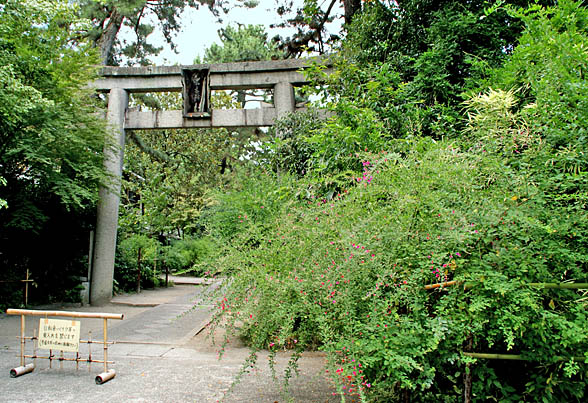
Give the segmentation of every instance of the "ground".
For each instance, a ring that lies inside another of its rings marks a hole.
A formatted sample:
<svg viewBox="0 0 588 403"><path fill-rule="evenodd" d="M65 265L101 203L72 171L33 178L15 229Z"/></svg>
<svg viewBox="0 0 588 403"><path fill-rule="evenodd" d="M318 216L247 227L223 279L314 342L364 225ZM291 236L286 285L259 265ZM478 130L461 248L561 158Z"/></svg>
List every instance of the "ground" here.
<svg viewBox="0 0 588 403"><path fill-rule="evenodd" d="M119 402L284 402L289 400L272 380L267 360L267 353L261 353L259 367L246 375L230 394L226 394L248 353L248 349L237 339L232 339L222 359L218 360L217 348L207 336L206 325L210 316L210 306L198 305L205 285L175 285L177 286L114 297L112 304L100 307L35 307L41 309L95 312L124 313L124 321L109 320L108 339L117 341L109 349L109 359L116 362L110 366L116 370L116 378L102 385L96 385L93 378L103 370L102 364L92 364L90 369L86 363L80 363L78 371L74 362L53 362L50 369L48 360L37 360L35 372L11 379L8 372L19 364L19 344L20 316L0 315L0 400L7 402L45 402L66 401ZM334 389L324 370L324 355L316 352L304 353L299 365L301 374L292 381L290 389L291 402L339 402L341 397L333 395ZM81 319L82 339L87 339L90 331L92 340L102 339L102 319ZM26 322L27 336L31 336L39 321L39 317L28 317ZM284 368L289 356L287 351L278 356L279 370ZM102 358L102 346L92 345L92 356ZM32 353L32 344L28 342L27 353Z"/></svg>

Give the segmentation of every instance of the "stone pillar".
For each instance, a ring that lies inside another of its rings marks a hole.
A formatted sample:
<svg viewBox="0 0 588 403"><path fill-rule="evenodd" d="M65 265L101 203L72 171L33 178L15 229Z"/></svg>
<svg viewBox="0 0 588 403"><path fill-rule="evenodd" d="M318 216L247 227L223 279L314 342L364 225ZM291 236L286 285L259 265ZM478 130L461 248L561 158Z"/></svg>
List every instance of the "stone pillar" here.
<svg viewBox="0 0 588 403"><path fill-rule="evenodd" d="M291 112L295 112L295 105L294 90L292 85L288 82L279 82L274 87L274 106L276 110L276 116L277 118L281 117L284 113Z"/></svg>
<svg viewBox="0 0 588 403"><path fill-rule="evenodd" d="M90 301L92 305L101 305L109 302L112 297L115 254L122 171L125 137L124 129L125 111L128 105L128 94L126 90L119 88L110 89L108 101L107 120L110 127L111 136L110 143L105 146L104 153L104 166L106 170L112 177L108 187L102 186L99 191L99 197L91 283L90 294Z"/></svg>

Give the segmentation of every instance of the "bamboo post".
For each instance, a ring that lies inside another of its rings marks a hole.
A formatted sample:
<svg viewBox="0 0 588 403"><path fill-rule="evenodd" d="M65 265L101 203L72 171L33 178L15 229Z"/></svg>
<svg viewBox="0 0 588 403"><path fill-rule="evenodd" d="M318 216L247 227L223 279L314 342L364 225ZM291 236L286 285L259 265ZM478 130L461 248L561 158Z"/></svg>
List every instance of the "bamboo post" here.
<svg viewBox="0 0 588 403"><path fill-rule="evenodd" d="M88 288L88 295L91 295L91 291L92 275L92 266L94 251L94 234L95 236L94 230L90 231L89 245L88 260L88 270L87 274Z"/></svg>
<svg viewBox="0 0 588 403"><path fill-rule="evenodd" d="M588 289L588 283L527 283L526 286L548 289ZM425 285L423 289L429 290L457 285L463 283L456 281L447 281L449 282L438 283ZM472 283L464 283L464 289L469 289L473 288L474 284Z"/></svg>
<svg viewBox="0 0 588 403"><path fill-rule="evenodd" d="M89 312L58 311L26 310L28 309L7 309L5 314L12 315L25 315L32 316L55 317L67 317L76 318L113 319L120 320L124 319L124 314L107 313Z"/></svg>
<svg viewBox="0 0 588 403"><path fill-rule="evenodd" d="M108 365L108 344L107 339L108 335L107 330L107 320L105 317L103 320L103 342L104 356L103 354L104 362L104 372L95 377L95 383L100 385L114 378L116 374L115 370L113 369L108 370L107 363Z"/></svg>
<svg viewBox="0 0 588 403"><path fill-rule="evenodd" d="M92 347L92 333L90 330L88 333L88 372L92 371L91 370L92 356L91 345Z"/></svg>
<svg viewBox="0 0 588 403"><path fill-rule="evenodd" d="M157 269L158 251L158 244L156 243L154 258L154 267L153 272L155 277L158 278L159 278L158 274L157 273Z"/></svg>
<svg viewBox="0 0 588 403"><path fill-rule="evenodd" d="M25 297L24 306L27 307L28 303L28 294L29 276L29 271L28 267L26 271L25 286Z"/></svg>
<svg viewBox="0 0 588 403"><path fill-rule="evenodd" d="M108 372L107 363L108 354L107 333L107 320L105 317L103 320L103 343L104 357L103 355L104 361L104 372Z"/></svg>
<svg viewBox="0 0 588 403"><path fill-rule="evenodd" d="M451 281L447 282L439 283L426 285L423 287L427 290L429 290L437 288L452 286L457 284L457 281Z"/></svg>
<svg viewBox="0 0 588 403"><path fill-rule="evenodd" d="M25 316L23 313L21 316L21 333L20 340L21 344L20 349L21 354L20 355L20 366L23 367L25 366L25 359L24 355L25 351Z"/></svg>
<svg viewBox="0 0 588 403"><path fill-rule="evenodd" d="M35 328L33 339L33 363L35 367L36 365L37 356L38 338L40 328Z"/></svg>

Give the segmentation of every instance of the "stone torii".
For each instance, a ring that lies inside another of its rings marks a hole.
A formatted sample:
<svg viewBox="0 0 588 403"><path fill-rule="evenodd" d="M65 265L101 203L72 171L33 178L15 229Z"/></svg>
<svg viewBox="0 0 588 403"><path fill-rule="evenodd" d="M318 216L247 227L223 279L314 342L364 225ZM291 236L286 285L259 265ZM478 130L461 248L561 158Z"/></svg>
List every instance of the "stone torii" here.
<svg viewBox="0 0 588 403"><path fill-rule="evenodd" d="M250 127L271 126L278 117L303 108L296 108L293 87L308 84L301 70L317 59L293 59L289 60L164 67L104 67L100 77L92 86L99 92L108 94L107 120L111 128L111 141L119 147L104 147L104 166L113 179L111 186L102 186L99 191L99 197L90 289L90 301L93 306L108 303L112 299L115 254L125 139L125 130L238 127ZM257 109L232 109L228 110L210 109L210 90L243 90L247 89L273 89L274 106ZM129 93L164 92L184 92L184 110L161 111L127 111Z"/></svg>

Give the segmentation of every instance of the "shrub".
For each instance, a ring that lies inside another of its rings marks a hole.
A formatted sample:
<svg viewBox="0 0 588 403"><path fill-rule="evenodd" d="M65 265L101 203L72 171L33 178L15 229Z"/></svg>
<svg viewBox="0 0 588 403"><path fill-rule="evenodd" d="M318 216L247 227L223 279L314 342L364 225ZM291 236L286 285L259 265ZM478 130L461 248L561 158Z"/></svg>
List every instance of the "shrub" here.
<svg viewBox="0 0 588 403"><path fill-rule="evenodd" d="M438 139L415 136L385 138L385 153L354 150L336 170L350 169L355 183L328 197L290 198L270 217L257 216L230 244L230 267L236 272L218 302L218 310L213 323L235 333L239 327L255 352L264 348L274 352L285 347L294 349L294 359L305 348L318 348L328 353L328 369L342 394L358 395L363 400L455 401L466 395L466 400L535 401L582 401L588 388L586 366L588 338L585 294L576 290L540 288L537 283L585 282L588 264L585 163L586 104L578 89L585 88L586 10L577 3L562 0L556 8L519 14L528 27L507 66L496 73L495 89L503 83L517 84L471 95L465 105L470 117L461 123L465 128L461 137ZM336 136L353 137L363 132L343 115L325 126L314 150L329 150L312 156L319 165L336 148L345 149L346 143ZM290 195L302 186L313 189L310 177L293 184L283 177L273 187L288 187ZM467 353L515 354L521 361L476 359ZM456 281L456 285L426 290L426 284ZM254 248L244 241L259 227ZM361 129L377 135L377 120Z"/></svg>

